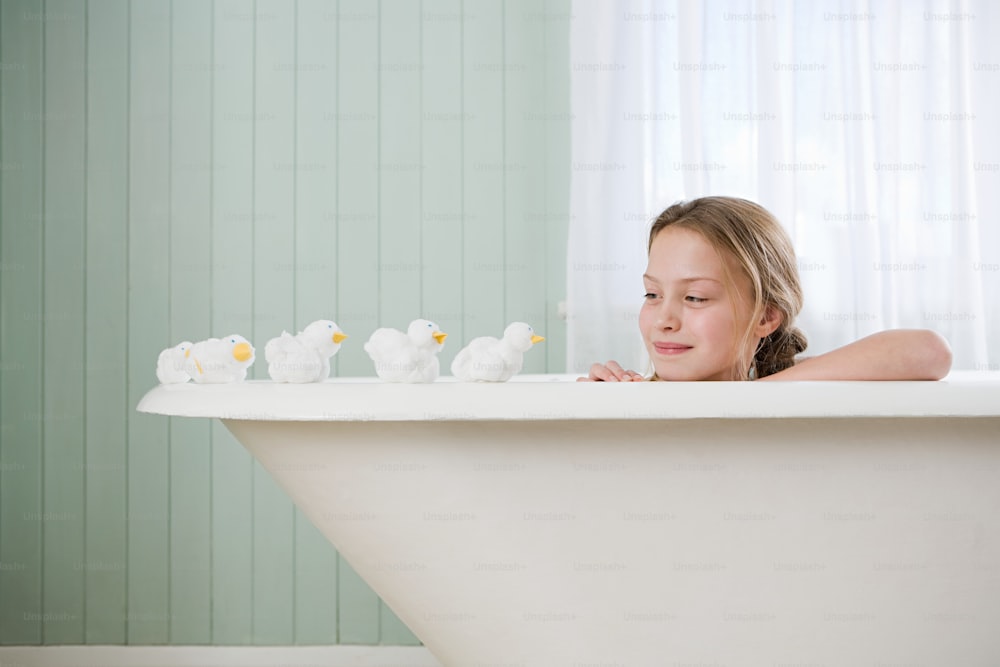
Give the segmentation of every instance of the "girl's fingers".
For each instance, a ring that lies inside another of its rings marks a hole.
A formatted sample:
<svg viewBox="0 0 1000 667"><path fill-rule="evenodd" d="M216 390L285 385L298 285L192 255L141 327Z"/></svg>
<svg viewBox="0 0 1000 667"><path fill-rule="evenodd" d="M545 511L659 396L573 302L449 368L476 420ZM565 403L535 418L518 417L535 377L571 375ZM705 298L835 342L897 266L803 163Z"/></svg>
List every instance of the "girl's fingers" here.
<svg viewBox="0 0 1000 667"><path fill-rule="evenodd" d="M623 369L616 361L609 361L605 364L596 363L591 366L587 377L578 378L577 381L619 382L642 381L643 377L637 372Z"/></svg>
<svg viewBox="0 0 1000 667"><path fill-rule="evenodd" d="M613 377L615 379L612 381L621 381L624 379L626 371L615 361L612 360L607 362L606 367Z"/></svg>
<svg viewBox="0 0 1000 667"><path fill-rule="evenodd" d="M614 382L618 381L618 379L611 368L607 365L604 364L594 363L591 368L589 377L596 381Z"/></svg>
<svg viewBox="0 0 1000 667"><path fill-rule="evenodd" d="M625 370L616 361L609 361L607 365L618 381L628 382L626 381L641 381L644 379L642 375L632 370Z"/></svg>

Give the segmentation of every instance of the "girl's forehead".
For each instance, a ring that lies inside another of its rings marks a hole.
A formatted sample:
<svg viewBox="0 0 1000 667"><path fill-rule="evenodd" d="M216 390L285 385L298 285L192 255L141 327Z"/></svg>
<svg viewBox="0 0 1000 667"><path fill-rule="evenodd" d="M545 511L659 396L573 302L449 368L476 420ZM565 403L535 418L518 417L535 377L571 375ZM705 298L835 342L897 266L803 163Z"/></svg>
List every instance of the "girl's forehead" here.
<svg viewBox="0 0 1000 667"><path fill-rule="evenodd" d="M707 277L721 280L726 271L719 253L702 235L694 231L679 227L667 227L659 232L651 244L649 255L649 275L655 278L681 279L695 277Z"/></svg>

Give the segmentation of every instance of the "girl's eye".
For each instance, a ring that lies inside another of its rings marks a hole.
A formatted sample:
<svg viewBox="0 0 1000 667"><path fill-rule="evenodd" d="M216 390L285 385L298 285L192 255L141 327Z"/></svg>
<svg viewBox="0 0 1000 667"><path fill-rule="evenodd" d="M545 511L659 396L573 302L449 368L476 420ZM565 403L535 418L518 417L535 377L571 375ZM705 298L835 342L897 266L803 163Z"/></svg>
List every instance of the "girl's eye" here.
<svg viewBox="0 0 1000 667"><path fill-rule="evenodd" d="M657 297L658 296L654 293L649 292L645 293L643 298L647 300L651 300Z"/></svg>
<svg viewBox="0 0 1000 667"><path fill-rule="evenodd" d="M689 302L694 303L702 303L708 301L708 299L689 295L686 298Z"/></svg>

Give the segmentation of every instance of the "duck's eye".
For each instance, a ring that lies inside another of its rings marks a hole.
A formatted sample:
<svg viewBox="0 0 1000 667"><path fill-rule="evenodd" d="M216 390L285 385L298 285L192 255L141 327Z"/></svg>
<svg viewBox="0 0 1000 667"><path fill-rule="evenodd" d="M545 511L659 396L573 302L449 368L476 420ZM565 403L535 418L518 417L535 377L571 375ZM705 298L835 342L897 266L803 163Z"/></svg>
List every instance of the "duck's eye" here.
<svg viewBox="0 0 1000 667"><path fill-rule="evenodd" d="M234 343L236 342L235 339L231 339L231 342Z"/></svg>
<svg viewBox="0 0 1000 667"><path fill-rule="evenodd" d="M332 324L328 324L328 329L332 329L333 327L333 325Z"/></svg>

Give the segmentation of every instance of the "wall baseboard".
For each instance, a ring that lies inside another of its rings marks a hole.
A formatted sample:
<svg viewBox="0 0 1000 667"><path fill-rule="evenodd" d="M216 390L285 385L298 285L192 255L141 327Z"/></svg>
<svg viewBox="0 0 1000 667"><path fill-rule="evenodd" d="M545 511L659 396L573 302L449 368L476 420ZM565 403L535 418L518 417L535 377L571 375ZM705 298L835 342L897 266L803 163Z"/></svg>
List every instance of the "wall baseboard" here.
<svg viewBox="0 0 1000 667"><path fill-rule="evenodd" d="M440 663L423 647L367 646L338 646L238 647L212 646L0 646L0 667L265 667L408 667L441 667Z"/></svg>

